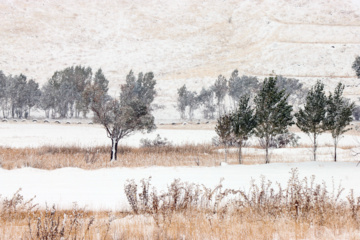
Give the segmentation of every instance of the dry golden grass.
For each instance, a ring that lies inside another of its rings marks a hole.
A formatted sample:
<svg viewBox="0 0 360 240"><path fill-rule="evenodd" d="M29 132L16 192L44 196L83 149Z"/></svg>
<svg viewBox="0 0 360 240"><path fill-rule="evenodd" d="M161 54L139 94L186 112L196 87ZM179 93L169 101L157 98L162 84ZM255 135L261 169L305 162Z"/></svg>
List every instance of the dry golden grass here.
<svg viewBox="0 0 360 240"><path fill-rule="evenodd" d="M224 154L218 152L216 147L209 145L186 145L182 146L157 147L143 148L119 147L118 156L118 161L110 163L110 147L85 148L71 147L49 147L31 148L17 149L0 147L1 167L5 169L11 169L23 167L31 167L43 169L54 169L66 167L76 167L84 169L96 169L110 167L128 167L159 166L218 166L224 159ZM228 157L230 161L236 161L237 157L237 153L230 153Z"/></svg>
<svg viewBox="0 0 360 240"><path fill-rule="evenodd" d="M177 213L173 215L171 223L157 226L151 218L152 217L140 216L128 217L123 220L115 221L112 231L113 236L118 236L118 239L216 239L282 239L286 240L291 239L360 239L360 230L356 227L352 221L345 219L343 223L338 222L343 219L339 219L335 223L328 225L319 225L311 223L311 221L297 221L287 216L275 218L270 216L261 216L255 215L250 212L246 215L242 215L235 214L229 215L225 218L217 218L216 216L209 218L208 214L201 212L195 212L191 213Z"/></svg>
<svg viewBox="0 0 360 240"><path fill-rule="evenodd" d="M329 220L323 224L313 223L313 219L308 219L296 220L290 216L276 217L255 214L251 211L244 209L241 214L237 213L229 214L225 218L220 218L216 215L211 216L204 211L180 212L173 214L171 222L157 225L151 216L143 215L132 215L128 213L111 213L110 220L107 212L94 212L86 211L82 212L83 216L79 220L80 223L75 233L74 227L69 235L69 224L64 236L72 236L68 239L89 239L103 239L107 240L114 239L209 239L287 239L321 239L325 240L332 239L360 239L360 230L357 222L350 218L346 218L350 212L344 212L342 217L341 215L333 216L324 216ZM2 220L0 223L0 239L61 239L58 237L40 238L37 234L38 219L33 217L30 221L31 232L30 234L29 221L25 212L26 217L10 221ZM55 213L55 220L59 219L62 224L65 214L71 217L72 211L61 210ZM44 222L45 210L38 211L38 216L44 216L40 219ZM94 221L88 229L88 226L92 218Z"/></svg>
<svg viewBox="0 0 360 240"><path fill-rule="evenodd" d="M225 156L223 151L218 151L224 147L217 147L210 145L183 145L179 146L151 147L136 148L120 146L118 153L118 160L114 162L110 162L110 146L89 148L71 147L62 147L48 146L36 148L12 148L0 147L0 166L5 169L12 169L24 167L30 167L49 170L67 167L75 167L85 169L96 169L112 167L136 167L159 166L219 166L221 162L225 162ZM312 155L312 145L307 145L303 144L293 148L299 148L310 149L299 156L297 155L290 158L279 152L270 155L271 162L288 162L292 161L301 162L309 161ZM242 161L244 165L255 164L263 164L265 151L258 146L250 147L257 151L249 153L243 149ZM231 148L227 155L227 163L232 164L238 164L238 152L237 148ZM323 158L331 161L332 157L332 152L324 153ZM356 146L347 146L338 148L349 151L347 155L351 154L351 148ZM329 145L324 147L334 147ZM321 157L320 153L317 154Z"/></svg>
<svg viewBox="0 0 360 240"><path fill-rule="evenodd" d="M213 189L193 184L185 183L176 180L168 187L168 191L158 195L155 190L151 190L150 180L142 179L139 193L134 180L128 182L124 189L137 221L132 221L133 227L128 225L127 229L136 233L140 229L136 226L142 225L141 230L143 234L139 239L288 239L360 239L360 199L353 196L352 191L347 195L347 202L339 198L344 190L340 185L329 192L325 185L314 184L314 178L299 180L297 169L293 169L286 188L273 187L271 182L262 179L259 185L254 183L247 193L241 190L223 189L221 183ZM144 228L144 222L148 223L148 228ZM143 224L135 224L139 221Z"/></svg>
<svg viewBox="0 0 360 240"><path fill-rule="evenodd" d="M59 239L115 239L110 236L111 224L115 216L107 216L108 212L96 212L86 211L81 209L76 212L73 210L62 210L53 212L53 208L46 210L39 210L30 214L26 212L18 213L15 219L12 220L2 219L0 223L0 239L47 239L52 240Z"/></svg>
<svg viewBox="0 0 360 240"><path fill-rule="evenodd" d="M218 166L221 162L225 161L224 153L218 150L224 147L217 147L210 145L192 145L158 147L135 148L131 147L119 146L118 157L118 161L110 163L110 146L96 147L91 148L69 147L47 146L36 148L14 148L0 147L0 166L5 169L11 169L25 167L31 167L43 169L54 169L66 167L76 167L84 169L95 169L111 167L134 167L159 166ZM301 156L284 157L281 153L270 155L271 162L282 162L297 161L295 162L309 161L312 155L311 150L314 147L310 144L301 144L293 149L304 148L310 149ZM264 163L264 152L258 144L250 147L259 150L250 154L243 150L243 164L260 164ZM181 129L196 129L200 126L207 128L214 128L214 123L197 125L192 123L185 125L180 124L174 125L160 125L160 128ZM238 156L237 149L232 148L227 157L228 164L238 164ZM349 151L345 156L347 160L351 160L351 149L357 145L346 145L338 148ZM331 160L331 152L324 154L323 158ZM353 135L360 134L357 130L354 129L347 133ZM296 126L292 126L290 130L294 132L300 131ZM324 147L334 147L331 145L325 145ZM357 122L353 124L359 125Z"/></svg>
<svg viewBox="0 0 360 240"><path fill-rule="evenodd" d="M33 205L31 200L24 200L18 191L11 199L0 199L0 239L131 239L285 239L360 239L360 199L348 194L346 202L338 197L344 190L340 187L334 192L329 191L325 186L313 184L313 180L299 179L296 168L292 173L287 186L283 189L275 189L264 178L258 185L254 184L248 193L222 188L221 183L213 189L202 186L174 181L166 192L158 194L152 188L148 180L142 180L139 193L134 181L129 181L125 191L133 212L120 212L90 211L82 209L75 205L72 210L57 210L54 206L39 210ZM236 199L230 198L237 195Z"/></svg>

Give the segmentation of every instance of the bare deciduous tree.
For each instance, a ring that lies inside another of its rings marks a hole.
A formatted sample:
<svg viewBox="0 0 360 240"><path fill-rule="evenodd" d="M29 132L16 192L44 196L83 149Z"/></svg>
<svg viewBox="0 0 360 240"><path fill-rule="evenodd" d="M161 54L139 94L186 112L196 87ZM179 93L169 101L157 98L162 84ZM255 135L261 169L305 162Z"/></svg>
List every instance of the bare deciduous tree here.
<svg viewBox="0 0 360 240"><path fill-rule="evenodd" d="M147 73L143 76L141 72L137 79L134 75L131 70L126 79L126 84L121 86L121 93L119 99L115 99L107 96L100 86L96 82L90 85L89 96L91 100L91 108L94 113L94 120L103 125L106 130L108 137L112 140L111 161L117 160L117 149L119 140L137 131L145 131L149 132L156 128L154 122L154 118L151 113L151 107L150 105L154 99L156 92L154 88L156 83L153 73Z"/></svg>
<svg viewBox="0 0 360 240"><path fill-rule="evenodd" d="M215 94L216 99L217 101L218 111L219 117L223 114L224 110L223 102L226 95L228 91L227 79L223 76L221 75L220 74L212 87L212 89Z"/></svg>

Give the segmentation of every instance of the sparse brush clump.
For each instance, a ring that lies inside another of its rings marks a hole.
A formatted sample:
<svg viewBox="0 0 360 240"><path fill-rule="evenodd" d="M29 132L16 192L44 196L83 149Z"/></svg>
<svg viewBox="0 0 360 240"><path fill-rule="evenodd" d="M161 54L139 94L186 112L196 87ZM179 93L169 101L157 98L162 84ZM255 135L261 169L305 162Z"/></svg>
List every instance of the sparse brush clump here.
<svg viewBox="0 0 360 240"><path fill-rule="evenodd" d="M360 239L360 197L356 197L351 190L346 198L340 196L345 191L341 186L333 184L332 189L323 184L315 183L315 177L300 179L297 169L293 169L286 185L274 184L262 177L259 182L252 181L248 190L237 190L224 188L221 180L219 184L213 188L198 184L182 182L178 179L174 180L164 191L159 191L151 186L151 178L141 180L139 185L133 180L128 180L123 187L132 212L107 212L103 211L93 212L81 208L75 204L71 210L59 210L54 206L41 209L34 203L33 199L25 200L18 190L11 198L0 198L0 239L133 239Z"/></svg>
<svg viewBox="0 0 360 240"><path fill-rule="evenodd" d="M106 238L110 230L110 225L113 220L112 214L108 213L109 218L104 220L97 220L91 212L79 207L75 202L72 209L73 210L57 210L54 204L51 208L47 206L44 210L41 210L37 204L34 204L34 198L25 201L23 197L20 193L21 189L20 189L10 198L0 199L0 239L28 239L54 240L73 239L95 239L95 237L101 237L101 239L113 239L111 238Z"/></svg>
<svg viewBox="0 0 360 240"><path fill-rule="evenodd" d="M12 222L10 221L22 220L26 218L26 213L32 212L37 210L38 207L37 204L34 204L33 201L35 197L28 200L24 200L23 196L20 193L21 189L20 189L16 192L15 192L11 198L7 198L1 199L0 197L0 219L3 221Z"/></svg>
<svg viewBox="0 0 360 240"><path fill-rule="evenodd" d="M35 238L38 239L69 239L71 236L71 239L84 238L89 234L90 228L93 224L95 219L92 217L90 217L87 222L84 215L85 213L84 209L79 209L75 203L73 209L69 216L65 213L58 213L54 205L52 208L46 207L45 212L40 212L37 216L29 217L29 234L31 239ZM35 220L36 227L32 227L32 224Z"/></svg>
<svg viewBox="0 0 360 240"><path fill-rule="evenodd" d="M162 138L158 133L156 137L156 138L152 140L151 139L143 138L140 141L141 147L159 147L172 146L172 144L171 142L166 139L168 138Z"/></svg>
<svg viewBox="0 0 360 240"><path fill-rule="evenodd" d="M235 219L243 223L242 228L248 231L254 227L245 224L259 225L263 224L267 226L271 223L275 227L280 221L286 221L288 225L297 226L296 234L306 236L312 232L312 228L327 229L341 233L345 231L355 232L360 230L359 220L360 206L360 197L354 197L352 190L347 197L347 202L339 197L344 191L340 184L337 188L334 183L330 192L325 184L315 183L315 177L300 179L297 169L293 169L286 188L279 184L275 186L263 177L259 183L251 182L250 187L247 191L243 190L224 189L221 183L213 189L200 185L185 183L177 179L164 191L158 193L156 189L151 187L150 178L141 180L139 193L138 187L134 180L128 180L125 185L125 193L132 210L135 215L151 216L157 228L157 234L164 234L169 237L170 232L176 238L182 235L186 238L194 238L194 230L205 226L191 226L182 233L178 226L180 219L197 218L201 215L204 219L203 223L213 232L202 233L202 238L218 238L220 233L224 234Z"/></svg>

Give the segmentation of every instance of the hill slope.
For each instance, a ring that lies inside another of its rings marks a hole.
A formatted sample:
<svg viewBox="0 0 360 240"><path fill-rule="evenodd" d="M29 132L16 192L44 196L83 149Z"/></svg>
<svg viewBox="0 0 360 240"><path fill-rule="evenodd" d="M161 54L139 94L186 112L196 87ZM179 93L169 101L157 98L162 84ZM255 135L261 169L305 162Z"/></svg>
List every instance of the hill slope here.
<svg viewBox="0 0 360 240"><path fill-rule="evenodd" d="M126 74L132 69L136 72L141 71L153 71L160 85L160 96L165 100L174 102L174 95L178 87L186 83L195 89L211 84L219 74L229 75L236 67L241 74L256 75L262 77L272 72L288 76L297 77L310 84L317 79L326 79L331 87L340 80L353 87L347 89L346 94L354 99L360 93L360 88L352 70L351 65L356 55L360 54L360 1L356 0L233 0L179 1L153 0L91 1L77 0L52 1L42 0L36 1L16 0L12 1L0 0L0 69L7 74L17 74L22 73L43 83L56 71L69 66L81 64L91 66L94 70L101 67L112 82L111 87L116 90L119 83L123 82Z"/></svg>

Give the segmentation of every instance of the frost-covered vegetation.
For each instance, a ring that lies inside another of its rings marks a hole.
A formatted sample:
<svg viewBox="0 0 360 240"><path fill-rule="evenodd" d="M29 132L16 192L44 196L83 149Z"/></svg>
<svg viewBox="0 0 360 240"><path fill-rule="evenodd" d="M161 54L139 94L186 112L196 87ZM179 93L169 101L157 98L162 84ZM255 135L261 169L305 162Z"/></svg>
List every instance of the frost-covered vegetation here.
<svg viewBox="0 0 360 240"><path fill-rule="evenodd" d="M229 110L236 109L241 98L246 95L253 97L258 94L261 89L262 85L256 76L248 76L244 75L240 77L237 69L232 72L232 73L228 81L224 76L219 75L217 80L208 88L203 88L199 93L187 89L186 85L184 85L178 89L177 108L182 119L193 119L194 111L200 108L204 119L215 119L216 113L218 117L229 111ZM307 90L298 79L288 78L280 75L276 77L276 87L281 90L284 89L285 94L288 96L287 101L297 109L304 101ZM225 97L230 97L230 104L224 104Z"/></svg>
<svg viewBox="0 0 360 240"><path fill-rule="evenodd" d="M292 169L286 184L275 184L263 176L260 181L251 180L248 190L226 188L221 181L213 187L183 181L176 179L163 190L159 191L152 183L152 178L140 180L139 185L134 179L128 179L124 185L124 191L129 207L126 211L91 211L74 204L72 208L68 210L59 209L55 205L42 207L35 203L36 198L28 199L24 198L20 189L10 197L0 198L0 237L7 239L13 238L30 239L169 239L231 239L235 238L258 239L271 239L277 237L283 239L301 238L312 239L325 239L334 238L357 239L359 232L360 199L351 191L344 194L345 189L339 184L333 182L332 188L325 184L317 184L315 176L300 178L298 169Z"/></svg>
<svg viewBox="0 0 360 240"><path fill-rule="evenodd" d="M282 141L296 145L296 138L293 134L289 134L289 127L294 124L293 107L287 102L291 93L286 94L286 88L279 87L277 83L278 78L269 77L269 79L265 79L260 89L253 99L254 107L249 104L250 95L245 95L240 98L239 103L239 108L235 111L229 113L219 117L215 130L226 147L227 143L235 141L239 147L239 163L241 163L241 148L251 136L255 134L263 144L265 151L265 164L270 162L268 151L271 143ZM324 84L319 81L307 92L304 108L295 113L296 124L299 129L311 137L313 144L313 160L316 161L317 139L318 135L326 131L331 132L334 144L334 161L337 161L337 147L342 135L351 129L349 126L353 119L353 113L356 105L342 96L344 89L344 85L339 83L334 92L326 96L324 89ZM271 146L280 148L281 144Z"/></svg>
<svg viewBox="0 0 360 240"><path fill-rule="evenodd" d="M0 45L5 47L1 53L0 88L0 184L0 239L299 239L358 239L360 232L360 176L358 170L360 150L360 128L359 123L360 107L354 104L358 100L360 71L359 42L360 5L355 1L288 1L284 0L244 1L145 1L140 4L130 1L89 2L64 0L60 3L47 2L2 1L0 13ZM131 69L145 71L136 74ZM88 65L97 67L95 73Z"/></svg>

